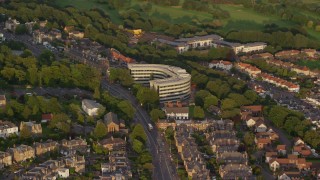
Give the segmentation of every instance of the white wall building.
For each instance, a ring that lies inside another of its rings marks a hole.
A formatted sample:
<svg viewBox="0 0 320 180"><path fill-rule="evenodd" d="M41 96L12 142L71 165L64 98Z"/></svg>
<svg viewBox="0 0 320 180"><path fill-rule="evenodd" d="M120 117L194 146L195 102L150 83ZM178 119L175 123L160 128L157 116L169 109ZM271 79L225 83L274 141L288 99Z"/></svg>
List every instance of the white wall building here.
<svg viewBox="0 0 320 180"><path fill-rule="evenodd" d="M69 169L67 168L59 168L58 170L58 174L59 178L68 178L69 176Z"/></svg>
<svg viewBox="0 0 320 180"><path fill-rule="evenodd" d="M233 66L232 62L228 61L222 61L224 60L217 61L219 60L214 60L209 63L209 68L217 68L226 70L230 71Z"/></svg>
<svg viewBox="0 0 320 180"><path fill-rule="evenodd" d="M131 75L136 83L140 83L148 85L153 89L157 91L159 96L160 102L176 101L180 101L189 98L191 91L191 75L186 72L186 70L177 67L165 65L157 64L127 64Z"/></svg>
<svg viewBox="0 0 320 180"><path fill-rule="evenodd" d="M83 99L85 100L82 100L82 107L83 111L84 111L90 116L97 116L98 114L99 109L103 106L95 101L87 99Z"/></svg>
<svg viewBox="0 0 320 180"><path fill-rule="evenodd" d="M167 117L167 119L184 120L188 120L189 118L189 107L165 107L164 110Z"/></svg>
<svg viewBox="0 0 320 180"><path fill-rule="evenodd" d="M14 124L8 121L0 121L0 137L5 138L6 138L14 134L17 134L18 136L18 126L17 126Z"/></svg>

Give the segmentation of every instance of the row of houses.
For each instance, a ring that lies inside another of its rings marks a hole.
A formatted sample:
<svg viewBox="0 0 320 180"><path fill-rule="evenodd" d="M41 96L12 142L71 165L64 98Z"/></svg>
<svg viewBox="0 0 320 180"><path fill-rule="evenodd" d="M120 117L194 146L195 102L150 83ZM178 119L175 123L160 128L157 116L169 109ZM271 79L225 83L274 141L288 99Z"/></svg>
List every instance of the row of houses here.
<svg viewBox="0 0 320 180"><path fill-rule="evenodd" d="M174 41L158 38L154 39L153 42L158 42L162 44L166 44L171 46L175 48L179 54L187 51L191 49L201 49L215 47L227 47L231 49L235 52L235 54L243 53L247 53L261 51L267 46L267 44L262 42L247 43L245 44L228 42L224 40L221 36L215 34L211 34L211 35L200 36L196 36L191 38L182 38L174 40Z"/></svg>
<svg viewBox="0 0 320 180"><path fill-rule="evenodd" d="M43 163L42 163L23 174L20 179L24 180L37 179L53 179L64 178L68 178L70 174L69 168L74 168L76 172L80 173L84 172L85 168L85 160L84 156L80 156L76 155L75 156L65 157L58 160L49 160Z"/></svg>
<svg viewBox="0 0 320 180"><path fill-rule="evenodd" d="M13 164L13 162L19 163L20 162L25 161L28 159L34 158L37 156L41 156L45 154L50 153L57 151L66 156L72 156L76 154L77 152L81 153L85 153L89 150L86 141L80 138L75 138L77 139L67 140L63 140L59 143L55 141L49 140L45 142L37 142L33 144L33 146L22 145L8 149L7 152L1 152L1 158L0 163L1 161L2 166L9 166Z"/></svg>
<svg viewBox="0 0 320 180"><path fill-rule="evenodd" d="M320 75L319 71L315 70L311 70L308 68L304 66L298 66L293 64L293 63L281 61L281 60L272 59L270 60L266 60L267 63L270 64L277 66L282 67L295 72L298 74L301 74L312 77L318 77Z"/></svg>
<svg viewBox="0 0 320 180"><path fill-rule="evenodd" d="M287 81L277 77L270 75L266 73L262 73L262 71L258 68L249 64L245 63L239 62L236 66L239 70L246 73L252 77L254 78L258 78L258 77L262 78L262 80L275 85L279 87L285 88L289 90L291 92L299 92L300 88L300 86L291 82Z"/></svg>
<svg viewBox="0 0 320 180"><path fill-rule="evenodd" d="M229 120L213 120L212 124L208 128L205 134L206 138L210 145L212 150L216 155L216 160L219 165L219 173L222 179L237 179L239 176L243 179L253 179L252 173L252 169L248 164L248 155L245 151L241 152L238 151L240 144L240 142L236 136L236 132L234 130L234 125L233 121Z"/></svg>
<svg viewBox="0 0 320 180"><path fill-rule="evenodd" d="M262 80L275 85L279 87L285 88L289 90L291 92L299 92L300 88L300 86L291 82L287 81L277 77L270 75L266 73L261 73L260 78L261 76Z"/></svg>
<svg viewBox="0 0 320 180"><path fill-rule="evenodd" d="M183 124L177 126L176 129L174 136L176 146L179 154L184 163L184 166L187 172L189 178L194 179L205 179L209 180L210 178L210 171L206 168L206 164L201 154L198 149L198 147L193 137L191 137L192 129Z"/></svg>
<svg viewBox="0 0 320 180"><path fill-rule="evenodd" d="M263 59L267 60L267 59L271 60L276 58L279 59L286 59L295 57L300 56L301 56L305 58L312 58L310 59L317 57L319 54L316 49L302 49L301 51L297 50L288 50L280 51L276 53L274 55L270 53L260 53L254 54L250 56L243 56L239 58L244 58L249 59L247 58L259 59Z"/></svg>
<svg viewBox="0 0 320 180"><path fill-rule="evenodd" d="M22 122L20 123L20 127L18 130L18 126L17 126L13 123L8 121L4 121L0 120L0 137L5 138L9 137L13 135L19 135L19 129L21 131L25 129L29 132L34 136L40 136L42 133L42 128L41 124L38 124L34 122Z"/></svg>
<svg viewBox="0 0 320 180"><path fill-rule="evenodd" d="M105 148L109 151L108 162L106 163L102 163L101 166L101 171L102 173L100 179L128 179L132 178L132 173L131 168L127 154L126 149L126 140L124 140L120 138L115 138L111 137L106 139L105 139L98 142L98 144Z"/></svg>
<svg viewBox="0 0 320 180"><path fill-rule="evenodd" d="M314 58L318 55L318 51L317 53L316 49L302 49L301 51L297 50L287 50L281 51L275 54L276 59L277 58L281 58L285 59L286 58L290 58L296 56L303 55L301 56L306 56L310 58Z"/></svg>

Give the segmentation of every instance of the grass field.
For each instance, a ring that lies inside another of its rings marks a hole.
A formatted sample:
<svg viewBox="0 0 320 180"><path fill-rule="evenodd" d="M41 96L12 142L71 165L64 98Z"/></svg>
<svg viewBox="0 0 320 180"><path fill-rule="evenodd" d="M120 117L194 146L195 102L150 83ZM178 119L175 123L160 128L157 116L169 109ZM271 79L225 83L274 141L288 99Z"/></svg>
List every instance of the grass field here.
<svg viewBox="0 0 320 180"><path fill-rule="evenodd" d="M297 64L301 66L306 66L311 69L320 69L320 60L300 60L302 61L298 61Z"/></svg>
<svg viewBox="0 0 320 180"><path fill-rule="evenodd" d="M222 35L234 30L262 30L265 24L275 23L280 27L291 27L295 25L294 23L287 21L282 21L279 17L275 16L267 16L257 13L250 9L244 7L240 5L232 5L222 4L218 6L224 10L228 11L231 17L223 20L224 26L219 31ZM213 21L212 15L209 13L182 9L181 6L175 7L161 6L153 4L152 9L149 13L149 16L163 19L172 23L188 23L193 24L197 22L208 22ZM94 8L99 8L105 11L110 17L113 22L117 24L123 24L123 22L118 12L109 8L106 4L99 4L94 0L56 0L57 6L64 7L70 5L83 10ZM309 34L313 37L320 40L320 33L314 32L316 31L308 30ZM131 0L131 8L142 3L137 0ZM305 0L310 2L317 2L315 0ZM180 0L180 6L184 1L185 0Z"/></svg>

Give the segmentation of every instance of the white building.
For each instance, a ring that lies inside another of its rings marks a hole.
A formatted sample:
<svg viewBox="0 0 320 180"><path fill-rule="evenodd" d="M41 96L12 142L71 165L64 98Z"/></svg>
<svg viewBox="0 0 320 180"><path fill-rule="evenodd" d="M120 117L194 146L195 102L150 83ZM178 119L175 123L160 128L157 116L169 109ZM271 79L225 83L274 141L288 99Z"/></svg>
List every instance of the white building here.
<svg viewBox="0 0 320 180"><path fill-rule="evenodd" d="M167 117L167 119L184 120L188 120L189 118L189 107L165 107L164 110Z"/></svg>
<svg viewBox="0 0 320 180"><path fill-rule="evenodd" d="M231 70L232 66L233 68L232 62L228 61L222 61L224 60L217 61L219 60L214 60L209 63L209 68L217 68L225 70L229 70L227 71Z"/></svg>
<svg viewBox="0 0 320 180"><path fill-rule="evenodd" d="M224 41L219 41L218 43L217 41L217 46L228 47L232 49L236 53L234 54L244 53L248 53L260 51L264 50L264 49L267 45L266 43L260 42L249 43L243 44L239 43L235 43Z"/></svg>
<svg viewBox="0 0 320 180"><path fill-rule="evenodd" d="M18 136L18 127L14 124L12 122L6 121L0 121L0 137L5 138L10 136L14 134L17 134Z"/></svg>
<svg viewBox="0 0 320 180"><path fill-rule="evenodd" d="M159 96L160 102L176 101L180 101L189 98L191 91L191 75L186 72L186 70L177 67L165 65L157 64L127 64L131 75L135 82L143 84L148 85L153 89L157 91Z"/></svg>
<svg viewBox="0 0 320 180"><path fill-rule="evenodd" d="M84 111L90 116L97 116L98 114L99 109L103 106L95 101L87 99L83 99L85 100L82 100L82 107L83 111Z"/></svg>
<svg viewBox="0 0 320 180"><path fill-rule="evenodd" d="M68 178L69 176L69 169L67 168L59 168L58 170L58 174L59 178Z"/></svg>
<svg viewBox="0 0 320 180"><path fill-rule="evenodd" d="M20 22L15 19L13 19L9 18L5 23L5 29L6 29L10 31L14 32L17 26L20 25Z"/></svg>
<svg viewBox="0 0 320 180"><path fill-rule="evenodd" d="M175 47L178 53L182 53L189 50L190 49L203 48L201 49L206 48L215 47L216 45L215 41L222 41L223 39L222 37L218 35L212 34L213 35L197 36L190 38L183 38L177 39L173 41L170 41L162 39L156 39L158 42L169 45Z"/></svg>

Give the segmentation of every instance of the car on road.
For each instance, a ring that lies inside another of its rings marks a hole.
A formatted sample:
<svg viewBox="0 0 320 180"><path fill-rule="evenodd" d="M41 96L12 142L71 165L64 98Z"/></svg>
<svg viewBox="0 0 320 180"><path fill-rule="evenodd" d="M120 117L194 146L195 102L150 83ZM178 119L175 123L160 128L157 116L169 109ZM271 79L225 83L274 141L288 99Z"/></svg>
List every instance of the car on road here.
<svg viewBox="0 0 320 180"><path fill-rule="evenodd" d="M153 128L152 124L148 123L148 127L149 131L153 130Z"/></svg>

